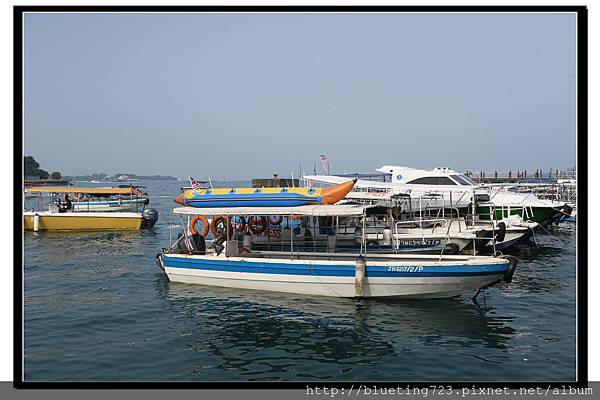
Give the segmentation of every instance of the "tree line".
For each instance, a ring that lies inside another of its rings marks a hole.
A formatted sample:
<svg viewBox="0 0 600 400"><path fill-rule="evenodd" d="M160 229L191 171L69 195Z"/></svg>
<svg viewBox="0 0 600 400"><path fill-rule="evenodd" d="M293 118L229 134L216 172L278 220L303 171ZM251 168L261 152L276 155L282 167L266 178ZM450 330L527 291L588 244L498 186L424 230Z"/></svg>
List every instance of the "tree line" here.
<svg viewBox="0 0 600 400"><path fill-rule="evenodd" d="M56 180L61 179L62 175L59 171L55 171L50 174L45 170L40 168L40 164L31 156L24 156L24 176L39 176L40 179L47 179L50 177Z"/></svg>

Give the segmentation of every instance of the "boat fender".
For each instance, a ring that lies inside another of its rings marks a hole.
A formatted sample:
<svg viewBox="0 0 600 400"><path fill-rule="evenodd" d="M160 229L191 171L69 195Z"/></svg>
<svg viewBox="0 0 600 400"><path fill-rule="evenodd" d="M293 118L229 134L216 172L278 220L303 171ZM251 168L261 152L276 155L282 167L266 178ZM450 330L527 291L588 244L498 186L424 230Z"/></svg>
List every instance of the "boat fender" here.
<svg viewBox="0 0 600 400"><path fill-rule="evenodd" d="M191 234L194 235L198 233L195 228L196 223L200 220L203 224L204 228L201 235L204 239L206 237L209 231L210 224L205 216L197 215L192 218L192 219L190 223L189 228Z"/></svg>
<svg viewBox="0 0 600 400"><path fill-rule="evenodd" d="M158 212L156 209L152 208L146 208L142 213L142 221L141 228L148 229L153 227L157 221L158 219Z"/></svg>
<svg viewBox="0 0 600 400"><path fill-rule="evenodd" d="M149 200L150 199L146 198L143 203L144 205L148 205L149 204Z"/></svg>
<svg viewBox="0 0 600 400"><path fill-rule="evenodd" d="M224 216L215 216L212 220L210 225L211 229L211 231L215 237L226 235L231 232L224 232L228 229L225 228L228 227L229 223L228 224L229 220L228 217Z"/></svg>
<svg viewBox="0 0 600 400"><path fill-rule="evenodd" d="M515 256L508 255L503 258L510 260L509 261L509 266L507 270L505 272L503 276L503 280L507 283L511 283L514 274L517 266L518 260Z"/></svg>
<svg viewBox="0 0 600 400"><path fill-rule="evenodd" d="M281 216L272 216L268 218L268 220L269 224L274 225L279 225L282 223L283 219L283 217Z"/></svg>
<svg viewBox="0 0 600 400"><path fill-rule="evenodd" d="M364 280L366 273L366 259L362 254L357 257L356 261L355 270L355 297L361 298L364 297Z"/></svg>
<svg viewBox="0 0 600 400"><path fill-rule="evenodd" d="M498 232L496 233L495 240L497 242L503 242L505 238L506 230L506 224L502 221L498 223Z"/></svg>
<svg viewBox="0 0 600 400"><path fill-rule="evenodd" d="M261 216L254 216L250 217L248 222L248 226L250 230L253 234L260 234L264 232L266 230L267 226L267 219Z"/></svg>
<svg viewBox="0 0 600 400"><path fill-rule="evenodd" d="M39 214L35 213L33 217L33 228L34 232L38 232L39 230L39 226L40 218Z"/></svg>

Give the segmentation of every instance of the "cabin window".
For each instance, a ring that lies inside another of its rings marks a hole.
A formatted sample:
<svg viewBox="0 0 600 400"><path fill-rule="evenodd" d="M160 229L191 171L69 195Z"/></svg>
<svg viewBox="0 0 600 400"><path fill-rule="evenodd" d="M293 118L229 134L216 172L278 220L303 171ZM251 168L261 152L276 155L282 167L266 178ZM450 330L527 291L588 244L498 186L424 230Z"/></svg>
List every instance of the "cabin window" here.
<svg viewBox="0 0 600 400"><path fill-rule="evenodd" d="M473 186L477 186L477 183L474 181L469 177L461 174L460 176L465 180L471 184Z"/></svg>
<svg viewBox="0 0 600 400"><path fill-rule="evenodd" d="M470 182L465 179L460 175L450 175L451 177L462 185L467 186L472 186Z"/></svg>
<svg viewBox="0 0 600 400"><path fill-rule="evenodd" d="M407 184L412 184L433 185L455 185L457 184L447 177L422 177L424 178L420 178L407 182Z"/></svg>

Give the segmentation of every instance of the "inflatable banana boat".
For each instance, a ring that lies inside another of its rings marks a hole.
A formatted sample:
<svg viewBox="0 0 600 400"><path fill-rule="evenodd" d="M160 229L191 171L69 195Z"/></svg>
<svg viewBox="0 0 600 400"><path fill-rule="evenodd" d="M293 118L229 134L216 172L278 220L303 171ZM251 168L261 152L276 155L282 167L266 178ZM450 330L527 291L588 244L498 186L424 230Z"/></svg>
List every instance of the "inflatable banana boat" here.
<svg viewBox="0 0 600 400"><path fill-rule="evenodd" d="M176 198L175 202L184 206L199 207L289 207L316 204L334 204L343 199L353 187L356 180L354 180L324 188L220 188L209 189L188 190Z"/></svg>

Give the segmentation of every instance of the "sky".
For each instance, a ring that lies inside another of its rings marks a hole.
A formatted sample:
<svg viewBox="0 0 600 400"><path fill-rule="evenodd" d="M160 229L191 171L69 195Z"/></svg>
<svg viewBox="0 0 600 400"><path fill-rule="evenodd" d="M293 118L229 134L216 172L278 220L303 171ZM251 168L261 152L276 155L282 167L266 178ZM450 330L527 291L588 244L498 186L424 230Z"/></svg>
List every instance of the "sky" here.
<svg viewBox="0 0 600 400"><path fill-rule="evenodd" d="M82 175L97 172L173 175L179 177L245 179L270 176L274 172L297 176L301 164L304 172L312 172L314 162L320 173L319 154L327 154L331 172L371 172L384 163L430 169L441 165L460 170L504 171L567 168L576 165L576 14L424 14L402 13L360 14L351 13L259 14L74 14L28 14L25 18L25 101L24 150L49 171L59 170L65 175Z"/></svg>

